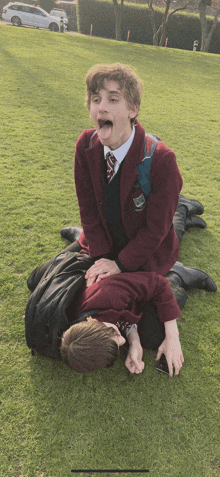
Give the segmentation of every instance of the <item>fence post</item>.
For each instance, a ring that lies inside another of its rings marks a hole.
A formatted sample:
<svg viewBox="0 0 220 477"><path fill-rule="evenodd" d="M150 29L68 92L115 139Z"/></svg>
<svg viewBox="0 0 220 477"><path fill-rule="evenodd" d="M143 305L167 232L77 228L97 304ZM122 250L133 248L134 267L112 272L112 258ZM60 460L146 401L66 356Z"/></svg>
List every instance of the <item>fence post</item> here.
<svg viewBox="0 0 220 477"><path fill-rule="evenodd" d="M61 15L60 20L60 32L63 32L64 30L64 25L63 18Z"/></svg>

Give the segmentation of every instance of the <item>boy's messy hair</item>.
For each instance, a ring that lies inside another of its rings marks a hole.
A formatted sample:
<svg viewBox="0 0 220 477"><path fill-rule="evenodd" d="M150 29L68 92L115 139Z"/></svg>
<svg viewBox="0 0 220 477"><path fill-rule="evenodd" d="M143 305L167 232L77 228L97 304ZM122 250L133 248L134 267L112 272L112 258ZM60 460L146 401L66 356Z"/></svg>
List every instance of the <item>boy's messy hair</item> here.
<svg viewBox="0 0 220 477"><path fill-rule="evenodd" d="M92 67L88 72L86 78L86 103L88 110L90 107L91 95L104 88L104 84L105 80L111 81L115 81L120 85L120 89L124 90L126 99L132 107L140 106L141 99L141 95L143 87L142 83L140 79L136 74L128 65L124 65L120 63L116 63L108 65L102 64L97 64Z"/></svg>
<svg viewBox="0 0 220 477"><path fill-rule="evenodd" d="M90 317L86 320L71 326L67 331L65 331L62 337L60 351L62 356L66 359L68 363L75 371L84 372L88 372L95 371L102 368L109 367L113 365L119 353L118 344L112 339L118 332L111 327L107 327L104 323L94 320Z"/></svg>

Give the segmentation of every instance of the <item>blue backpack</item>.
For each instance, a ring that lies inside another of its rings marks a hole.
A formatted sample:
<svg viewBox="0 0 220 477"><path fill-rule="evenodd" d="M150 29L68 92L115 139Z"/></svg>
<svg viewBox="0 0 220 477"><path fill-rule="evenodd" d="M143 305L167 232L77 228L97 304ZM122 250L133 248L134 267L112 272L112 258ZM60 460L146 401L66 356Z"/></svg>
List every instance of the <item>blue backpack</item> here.
<svg viewBox="0 0 220 477"><path fill-rule="evenodd" d="M151 190L151 182L150 177L151 169L151 165L154 153L157 146L157 142L161 139L156 135L146 134L145 138L144 151L143 159L141 163L136 166L136 170L137 170L139 174L138 177L138 181L145 196L148 196Z"/></svg>

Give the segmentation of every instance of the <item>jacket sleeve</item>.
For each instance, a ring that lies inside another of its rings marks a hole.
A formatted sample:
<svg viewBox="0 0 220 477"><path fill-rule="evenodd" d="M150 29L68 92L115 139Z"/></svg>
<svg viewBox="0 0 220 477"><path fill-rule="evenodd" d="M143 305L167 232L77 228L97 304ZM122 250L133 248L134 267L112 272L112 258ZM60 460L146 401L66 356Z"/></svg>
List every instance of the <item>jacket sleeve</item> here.
<svg viewBox="0 0 220 477"><path fill-rule="evenodd" d="M83 230L82 234L84 234L87 245L89 249L89 254L91 257L107 255L110 251L110 246L107 239L106 234L101 221L98 210L98 206L94 190L88 165L86 159L85 150L88 146L92 131L88 130L83 132L79 138L76 144L74 170L75 184L82 226Z"/></svg>
<svg viewBox="0 0 220 477"><path fill-rule="evenodd" d="M156 254L162 243L170 232L172 225L173 217L178 205L179 194L182 187L182 179L176 161L175 155L171 150L167 148L163 151L163 146L157 149L152 162L151 177L151 184L152 188L145 211L146 217L145 226L140 227L135 236L131 238L127 246L119 253L118 258L121 263L127 270L134 271L143 265L151 262L153 254Z"/></svg>
<svg viewBox="0 0 220 477"><path fill-rule="evenodd" d="M177 318L182 314L167 279L154 272L134 272L132 273L125 273L108 277L92 285L84 290L83 301L81 312L94 309L108 310L113 310L120 311L123 316L123 310L132 309L133 306L136 307L136 303L139 302L152 300L157 309L158 317L161 322L169 321Z"/></svg>

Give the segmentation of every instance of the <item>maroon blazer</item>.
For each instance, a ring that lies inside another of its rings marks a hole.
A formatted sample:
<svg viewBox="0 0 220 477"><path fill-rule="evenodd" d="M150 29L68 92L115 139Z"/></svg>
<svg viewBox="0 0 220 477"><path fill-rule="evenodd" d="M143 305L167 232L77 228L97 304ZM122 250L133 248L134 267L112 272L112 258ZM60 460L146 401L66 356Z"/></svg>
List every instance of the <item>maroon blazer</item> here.
<svg viewBox="0 0 220 477"><path fill-rule="evenodd" d="M116 324L119 328L123 329L132 324L138 323L143 313L138 304L147 301L152 300L156 308L159 319L162 323L175 319L181 316L181 312L167 279L153 272L139 272L127 273L125 272L108 277L88 287L84 286L76 307L75 302L72 311L74 317L78 316L86 311L100 309L101 311L91 316L97 320ZM68 312L71 313L71 305Z"/></svg>
<svg viewBox="0 0 220 477"><path fill-rule="evenodd" d="M142 190L135 187L138 183L138 172L135 167L143 160L145 132L141 124L137 120L135 124L136 130L133 142L123 162L121 171L120 188L121 211L122 221L130 243L118 254L118 259L127 270L136 271L141 267L147 271L155 271L162 276L168 272L179 257L179 243L173 227L172 220L178 204L178 200L182 185L182 179L176 161L175 153L161 141L158 142L153 158L151 168L151 182L152 190L143 208L138 208L134 199L142 195ZM75 162L75 182L83 231L79 240L83 252L87 253L92 257L108 254L112 252L112 241L105 218L105 202L102 184L102 170L103 148L96 133L92 140L92 147L89 149L89 141L94 129L84 130L76 143Z"/></svg>

